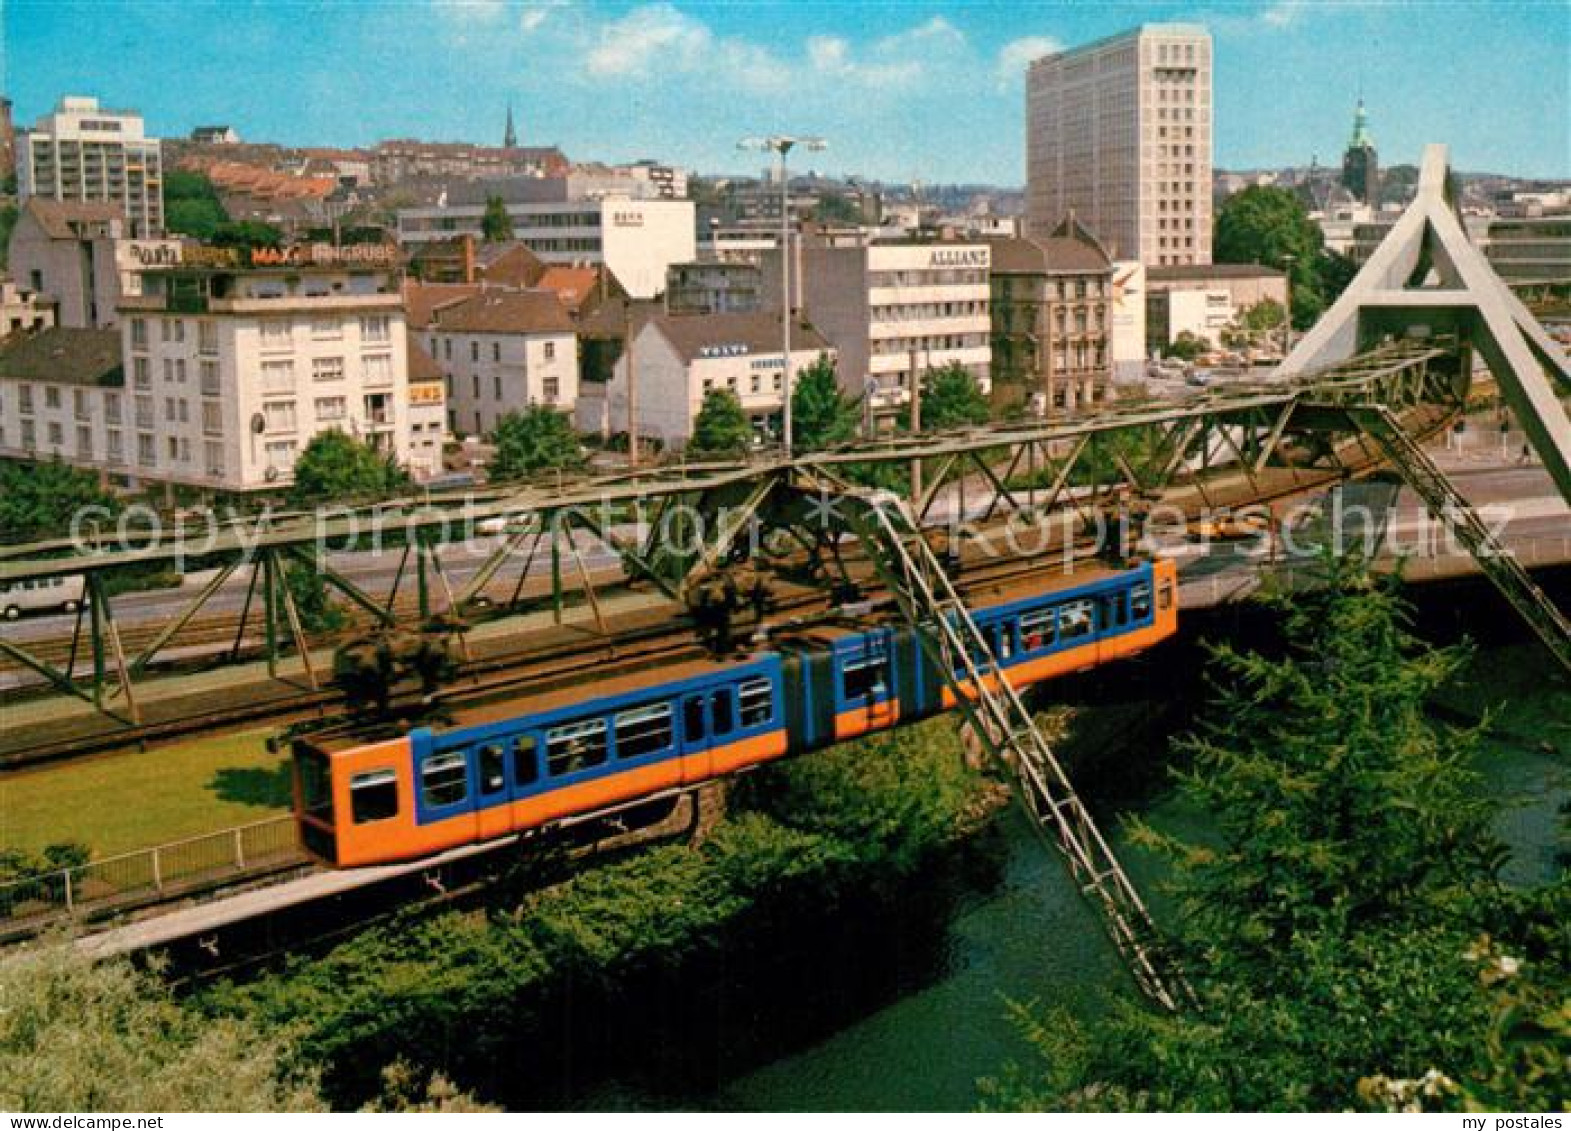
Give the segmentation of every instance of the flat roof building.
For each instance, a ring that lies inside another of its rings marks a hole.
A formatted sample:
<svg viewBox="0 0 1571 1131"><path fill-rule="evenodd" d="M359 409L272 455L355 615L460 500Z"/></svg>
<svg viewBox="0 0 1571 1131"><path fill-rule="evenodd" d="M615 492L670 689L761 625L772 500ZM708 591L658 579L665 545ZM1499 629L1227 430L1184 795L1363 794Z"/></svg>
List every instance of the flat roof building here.
<svg viewBox="0 0 1571 1131"><path fill-rule="evenodd" d="M142 116L135 112L103 109L95 97L66 96L52 113L43 116L18 139L17 168L19 195L64 201L109 202L119 207L127 223L127 234L136 237L161 236L164 227L162 169L159 139L145 136Z"/></svg>
<svg viewBox="0 0 1571 1131"><path fill-rule="evenodd" d="M1204 26L1185 24L1149 24L1088 45L1043 56L1030 64L1027 76L1027 234L1048 234L1071 210L1099 237L1110 256L1156 266L1210 262L1212 230L1212 41Z"/></svg>

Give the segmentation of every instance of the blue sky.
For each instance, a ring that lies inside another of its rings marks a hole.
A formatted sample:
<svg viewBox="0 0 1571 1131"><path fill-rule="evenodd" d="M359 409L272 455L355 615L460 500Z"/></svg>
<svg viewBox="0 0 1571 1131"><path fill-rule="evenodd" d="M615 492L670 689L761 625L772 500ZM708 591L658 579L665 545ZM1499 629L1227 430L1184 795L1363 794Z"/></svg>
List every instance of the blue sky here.
<svg viewBox="0 0 1571 1131"><path fill-rule="evenodd" d="M707 171L751 171L759 162L734 148L744 134L820 133L831 147L810 162L823 171L898 180L1023 182L1023 61L1056 45L1074 46L1148 20L1203 22L1216 38L1216 163L1229 168L1338 160L1361 89L1383 162L1414 161L1425 141L1448 141L1456 166L1538 176L1571 177L1571 3L1203 1L1196 4L998 0L776 3L772 0L593 3L588 0L361 0L242 3L1 0L4 35L0 86L15 102L18 122L28 124L67 91L142 110L152 133L177 137L199 123L229 122L248 138L296 144L355 145L391 136L499 142L509 100L525 144L558 143L575 159L629 160L650 155Z"/></svg>

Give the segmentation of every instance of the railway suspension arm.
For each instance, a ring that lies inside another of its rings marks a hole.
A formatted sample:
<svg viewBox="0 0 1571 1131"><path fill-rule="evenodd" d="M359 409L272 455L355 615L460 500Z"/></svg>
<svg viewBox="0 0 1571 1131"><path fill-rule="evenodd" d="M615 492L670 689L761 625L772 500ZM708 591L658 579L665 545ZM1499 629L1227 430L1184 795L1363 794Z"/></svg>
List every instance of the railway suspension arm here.
<svg viewBox="0 0 1571 1131"><path fill-rule="evenodd" d="M929 661L937 667L984 746L1010 773L1017 798L1037 828L1062 854L1079 891L1102 916L1105 928L1144 995L1173 1011L1193 1000L1188 985L1168 961L1149 911L1021 699L1002 671L992 647L964 604L906 504L890 495L845 497L846 516L856 535L874 551L870 555Z"/></svg>
<svg viewBox="0 0 1571 1131"><path fill-rule="evenodd" d="M1353 410L1358 421L1379 446L1408 485L1418 494L1434 517L1447 525L1487 576L1564 668L1571 672L1571 623L1536 583L1512 553L1502 545L1479 515L1419 444L1406 435L1393 413L1382 405Z"/></svg>

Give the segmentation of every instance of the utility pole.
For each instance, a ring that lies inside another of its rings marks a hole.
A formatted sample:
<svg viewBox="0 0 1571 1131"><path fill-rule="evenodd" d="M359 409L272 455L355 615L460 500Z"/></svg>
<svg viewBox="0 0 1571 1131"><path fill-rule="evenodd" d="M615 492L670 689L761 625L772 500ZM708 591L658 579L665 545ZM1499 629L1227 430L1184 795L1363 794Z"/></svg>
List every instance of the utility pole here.
<svg viewBox="0 0 1571 1131"><path fill-rule="evenodd" d="M634 362L635 316L636 306L630 296L625 302L624 339L624 356L627 378L627 411L628 465L631 469L639 464L639 453L637 406L637 381Z"/></svg>
<svg viewBox="0 0 1571 1131"><path fill-rule="evenodd" d="M914 347L910 352L909 360L910 416L910 429L913 434L920 434L922 429L921 414L921 381L918 369L918 358L917 351ZM922 494L922 474L921 461L918 457L912 459L910 471L911 481L911 497L913 504L918 504Z"/></svg>
<svg viewBox="0 0 1571 1131"><path fill-rule="evenodd" d="M781 194L780 254L781 258L781 318L783 361L783 391L782 438L785 454L789 457L793 448L792 395L794 386L791 347L792 298L790 264L790 229L788 155L793 148L799 147L809 150L824 150L828 144L821 138L784 135L772 135L764 138L744 138L738 144L739 148L774 152L778 157L778 172Z"/></svg>

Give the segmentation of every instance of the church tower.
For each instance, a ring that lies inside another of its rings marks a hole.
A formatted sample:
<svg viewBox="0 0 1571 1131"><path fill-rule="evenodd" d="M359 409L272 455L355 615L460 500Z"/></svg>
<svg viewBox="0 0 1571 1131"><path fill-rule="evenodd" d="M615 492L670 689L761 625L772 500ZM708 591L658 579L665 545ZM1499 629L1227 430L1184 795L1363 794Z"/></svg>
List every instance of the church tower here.
<svg viewBox="0 0 1571 1131"><path fill-rule="evenodd" d="M1375 208L1379 207L1379 180L1377 154L1373 140L1368 131L1367 114L1362 98L1357 103L1352 137L1343 159L1342 185L1363 203Z"/></svg>
<svg viewBox="0 0 1571 1131"><path fill-rule="evenodd" d="M509 103L507 110L503 146L510 149L517 147L517 140L512 109Z"/></svg>

